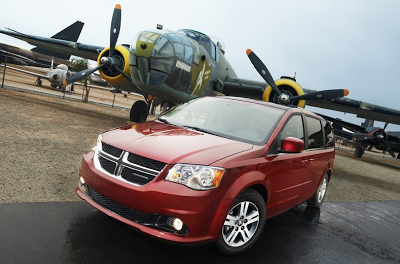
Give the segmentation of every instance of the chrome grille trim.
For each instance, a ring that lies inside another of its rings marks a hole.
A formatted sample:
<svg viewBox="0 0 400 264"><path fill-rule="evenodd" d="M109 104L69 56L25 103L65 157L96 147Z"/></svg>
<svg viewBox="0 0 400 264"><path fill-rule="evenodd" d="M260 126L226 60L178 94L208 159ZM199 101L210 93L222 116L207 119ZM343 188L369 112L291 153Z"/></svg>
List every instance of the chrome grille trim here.
<svg viewBox="0 0 400 264"><path fill-rule="evenodd" d="M118 153L118 150L122 151L119 157L114 156L104 151L102 147L104 143L102 141L101 147L98 146L95 151L94 160L94 164L96 169L109 176L113 178L127 183L136 186L142 186L147 184L154 180L167 165L158 161L154 161L161 164L164 164L163 168L159 171L136 164L132 163L128 160L128 156L132 153L119 149L107 144L107 149L114 148L111 152ZM107 162L115 164L115 167L112 174L110 169L102 166ZM124 172L128 174L128 178L126 174L122 177L122 172L125 168L129 170ZM152 159L147 158L139 156L145 160L153 162Z"/></svg>

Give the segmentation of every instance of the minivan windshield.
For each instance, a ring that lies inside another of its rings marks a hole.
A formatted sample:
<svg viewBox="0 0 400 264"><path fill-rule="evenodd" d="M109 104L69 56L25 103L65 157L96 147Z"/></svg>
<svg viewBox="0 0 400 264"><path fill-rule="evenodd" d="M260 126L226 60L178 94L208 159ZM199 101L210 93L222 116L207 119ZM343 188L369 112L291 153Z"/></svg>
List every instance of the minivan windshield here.
<svg viewBox="0 0 400 264"><path fill-rule="evenodd" d="M187 128L215 135L240 141L258 145L265 143L284 113L284 110L272 107L267 105L221 97L204 97L189 101L174 108L165 114L159 117L160 121Z"/></svg>

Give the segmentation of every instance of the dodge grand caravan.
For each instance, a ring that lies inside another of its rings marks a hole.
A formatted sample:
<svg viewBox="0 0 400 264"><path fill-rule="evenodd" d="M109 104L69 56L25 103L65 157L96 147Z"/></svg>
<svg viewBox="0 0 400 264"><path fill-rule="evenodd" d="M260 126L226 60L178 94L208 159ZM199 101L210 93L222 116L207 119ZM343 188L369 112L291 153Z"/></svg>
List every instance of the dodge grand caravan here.
<svg viewBox="0 0 400 264"><path fill-rule="evenodd" d="M322 204L333 168L335 154L333 135L330 124L320 117L303 109L283 106L255 100L233 97L205 97L192 100L173 108L155 120L116 128L98 135L96 146L83 155L79 171L81 177L76 191L80 197L102 212L149 235L172 242L190 244L212 242L225 254L232 255L243 253L255 243L262 233L266 220L304 202L313 207L318 207Z"/></svg>

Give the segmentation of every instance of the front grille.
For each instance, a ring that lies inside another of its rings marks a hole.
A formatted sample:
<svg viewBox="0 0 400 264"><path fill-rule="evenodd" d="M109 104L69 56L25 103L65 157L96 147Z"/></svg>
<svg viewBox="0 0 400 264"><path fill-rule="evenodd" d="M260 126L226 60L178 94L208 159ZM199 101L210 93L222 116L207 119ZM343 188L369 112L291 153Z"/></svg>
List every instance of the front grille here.
<svg viewBox="0 0 400 264"><path fill-rule="evenodd" d="M144 157L131 153L129 153L128 160L130 162L137 165L154 170L159 171L160 171L165 167L166 163L165 163L148 158Z"/></svg>
<svg viewBox="0 0 400 264"><path fill-rule="evenodd" d="M96 168L114 178L120 180L140 186L148 183L155 179L167 164L165 163L131 153L102 142L101 148L96 152L95 163Z"/></svg>
<svg viewBox="0 0 400 264"><path fill-rule="evenodd" d="M143 185L148 183L154 179L156 175L154 175L138 170L127 167L122 168L121 177L128 181L139 185Z"/></svg>
<svg viewBox="0 0 400 264"><path fill-rule="evenodd" d="M87 186L88 194L91 198L94 201L98 204L111 211L123 217L135 222L139 222L144 220L144 219L148 217L148 214L120 203L117 202L103 195L95 190L89 186Z"/></svg>
<svg viewBox="0 0 400 264"><path fill-rule="evenodd" d="M112 146L103 142L102 143L102 151L104 151L104 152L117 158L120 158L123 151L123 150L120 149Z"/></svg>
<svg viewBox="0 0 400 264"><path fill-rule="evenodd" d="M111 174L114 174L117 163L116 163L105 158L101 156L99 156L99 159L101 167L106 171Z"/></svg>

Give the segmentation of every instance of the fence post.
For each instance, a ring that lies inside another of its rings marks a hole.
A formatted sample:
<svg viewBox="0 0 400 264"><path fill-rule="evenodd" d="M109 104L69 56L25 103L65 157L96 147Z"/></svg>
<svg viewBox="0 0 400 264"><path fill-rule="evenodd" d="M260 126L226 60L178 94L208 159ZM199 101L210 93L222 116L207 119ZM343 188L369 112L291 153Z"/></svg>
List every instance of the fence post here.
<svg viewBox="0 0 400 264"><path fill-rule="evenodd" d="M4 84L5 75L6 69L7 60L8 56L6 54L5 59L5 61L3 73L2 83L1 88L3 88Z"/></svg>

